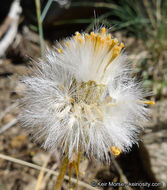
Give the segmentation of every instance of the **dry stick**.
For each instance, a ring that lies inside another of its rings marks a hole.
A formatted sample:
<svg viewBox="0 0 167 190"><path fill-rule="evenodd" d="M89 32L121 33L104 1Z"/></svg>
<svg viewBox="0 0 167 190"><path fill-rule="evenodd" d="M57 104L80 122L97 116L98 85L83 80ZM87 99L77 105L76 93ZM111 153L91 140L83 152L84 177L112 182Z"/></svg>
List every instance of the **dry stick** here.
<svg viewBox="0 0 167 190"><path fill-rule="evenodd" d="M0 128L0 134L4 132L13 126L18 122L18 119L16 118L14 119L5 125Z"/></svg>
<svg viewBox="0 0 167 190"><path fill-rule="evenodd" d="M111 156L112 163L113 163L121 178L124 183L129 184L129 182L125 175L124 174L121 168L113 156ZM132 190L133 189L129 186L127 185L124 187L128 190Z"/></svg>
<svg viewBox="0 0 167 190"><path fill-rule="evenodd" d="M62 164L62 168L61 166L60 172L57 179L56 184L55 190L61 190L61 188L64 178L65 175L68 167L69 161L68 157L66 156L63 161Z"/></svg>
<svg viewBox="0 0 167 190"><path fill-rule="evenodd" d="M0 158L3 159L16 163L26 166L30 167L34 169L41 170L42 168L43 167L27 162L19 159L13 158L13 157L2 154L0 154ZM100 190L96 188L95 188L84 182L80 181L78 181L78 185L79 185L86 188L90 190ZM42 169L45 171L43 172L49 172L54 175L57 176L59 175L58 172L51 170L47 168ZM76 183L77 181L76 179L72 178L71 177L71 182ZM65 174L64 179L69 181L69 177L66 175Z"/></svg>
<svg viewBox="0 0 167 190"><path fill-rule="evenodd" d="M16 102L14 103L5 109L0 115L0 122L2 120L5 115L13 109L17 107L19 104L20 103Z"/></svg>
<svg viewBox="0 0 167 190"><path fill-rule="evenodd" d="M39 175L38 178L35 190L39 190L42 183L42 182L44 175L44 167L45 169L47 165L50 158L50 155L45 161L43 165Z"/></svg>
<svg viewBox="0 0 167 190"><path fill-rule="evenodd" d="M9 27L12 21L12 19L8 16L7 16L4 21L0 27L0 39L2 37Z"/></svg>
<svg viewBox="0 0 167 190"><path fill-rule="evenodd" d="M5 28L1 28L2 32L1 36L2 35L3 35L4 30L7 28L8 28L5 35L4 36L0 41L0 56L3 56L5 52L9 46L13 41L17 33L18 24L19 18L19 16L21 12L20 0L14 0L11 6L10 10L8 14L8 17L11 19L6 19L8 23L5 23L8 25L3 27ZM9 22L9 21L11 21L10 25Z"/></svg>
<svg viewBox="0 0 167 190"><path fill-rule="evenodd" d="M46 189L46 187L48 183L50 176L52 175L50 171L45 175L45 176L43 180L42 188L45 189ZM51 168L51 170L55 170L57 167L58 166L56 162Z"/></svg>

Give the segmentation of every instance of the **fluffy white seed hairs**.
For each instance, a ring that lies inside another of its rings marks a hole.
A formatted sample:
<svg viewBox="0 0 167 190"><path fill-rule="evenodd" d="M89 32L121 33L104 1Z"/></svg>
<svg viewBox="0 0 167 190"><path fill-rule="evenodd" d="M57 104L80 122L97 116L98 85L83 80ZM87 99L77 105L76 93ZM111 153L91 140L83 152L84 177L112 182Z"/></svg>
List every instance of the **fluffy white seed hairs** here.
<svg viewBox="0 0 167 190"><path fill-rule="evenodd" d="M52 150L58 148L71 159L73 154L86 153L89 157L92 156L99 160L110 160L109 151L116 155L123 151L128 151L137 140L138 134L142 128L141 123L147 120L147 113L149 110L144 104L153 104L153 101L147 101L143 99L145 95L139 83L136 83L135 79L130 75L131 71L126 61L126 57L121 50L124 46L123 43L119 43L117 39L113 39L104 26L98 31L91 32L90 34L76 32L75 36L65 40L62 44L58 44L54 50L47 49L45 60L42 60L38 63L33 76L23 78L22 81L26 86L26 92L23 101L24 108L20 116L20 120L25 128L33 135L34 140L41 142L44 148Z"/></svg>

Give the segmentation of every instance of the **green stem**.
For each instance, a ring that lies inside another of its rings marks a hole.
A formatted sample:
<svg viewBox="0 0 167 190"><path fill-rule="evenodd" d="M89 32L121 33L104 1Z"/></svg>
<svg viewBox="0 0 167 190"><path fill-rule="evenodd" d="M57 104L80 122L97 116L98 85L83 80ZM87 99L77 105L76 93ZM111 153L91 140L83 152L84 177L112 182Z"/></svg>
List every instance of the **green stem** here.
<svg viewBox="0 0 167 190"><path fill-rule="evenodd" d="M64 177L66 173L69 162L69 160L67 156L66 156L63 161L62 164L58 178L57 178L55 190L61 190L62 182L63 184Z"/></svg>
<svg viewBox="0 0 167 190"><path fill-rule="evenodd" d="M42 14L40 18L41 20L42 23L43 21L44 20L47 13L53 1L54 0L48 0L46 5L43 11L42 10Z"/></svg>
<svg viewBox="0 0 167 190"><path fill-rule="evenodd" d="M42 59L44 59L44 42L43 31L42 22L40 18L41 12L40 0L35 0L36 7L36 11L38 24L38 28L40 40L40 44L41 54Z"/></svg>

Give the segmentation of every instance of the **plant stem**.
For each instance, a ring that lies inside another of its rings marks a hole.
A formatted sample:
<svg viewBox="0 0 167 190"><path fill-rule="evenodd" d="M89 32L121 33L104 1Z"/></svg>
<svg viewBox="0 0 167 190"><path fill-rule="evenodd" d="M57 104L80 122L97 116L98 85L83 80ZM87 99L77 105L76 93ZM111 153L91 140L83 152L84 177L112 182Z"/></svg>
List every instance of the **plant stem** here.
<svg viewBox="0 0 167 190"><path fill-rule="evenodd" d="M36 11L38 24L38 28L40 40L40 44L41 54L42 59L44 59L44 44L43 31L42 22L40 18L41 12L40 0L35 0L36 7Z"/></svg>
<svg viewBox="0 0 167 190"><path fill-rule="evenodd" d="M64 179L64 175L65 176L69 161L68 157L66 156L63 161L62 164L60 171L60 172L57 179L56 184L55 190L60 190Z"/></svg>
<svg viewBox="0 0 167 190"><path fill-rule="evenodd" d="M42 23L43 21L44 20L47 13L53 1L54 0L48 0L47 4L46 4L45 8L44 8L40 18L41 20Z"/></svg>

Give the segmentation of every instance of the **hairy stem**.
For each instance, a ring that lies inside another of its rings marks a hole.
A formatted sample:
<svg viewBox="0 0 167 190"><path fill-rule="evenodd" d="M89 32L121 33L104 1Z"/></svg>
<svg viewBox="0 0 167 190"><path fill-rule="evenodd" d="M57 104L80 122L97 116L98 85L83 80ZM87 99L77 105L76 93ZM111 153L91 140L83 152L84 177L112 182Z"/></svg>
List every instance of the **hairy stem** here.
<svg viewBox="0 0 167 190"><path fill-rule="evenodd" d="M61 190L62 182L63 184L64 177L66 173L67 168L69 163L69 160L67 156L66 156L63 161L62 164L60 171L60 172L57 179L56 184L55 190Z"/></svg>

